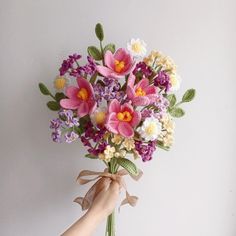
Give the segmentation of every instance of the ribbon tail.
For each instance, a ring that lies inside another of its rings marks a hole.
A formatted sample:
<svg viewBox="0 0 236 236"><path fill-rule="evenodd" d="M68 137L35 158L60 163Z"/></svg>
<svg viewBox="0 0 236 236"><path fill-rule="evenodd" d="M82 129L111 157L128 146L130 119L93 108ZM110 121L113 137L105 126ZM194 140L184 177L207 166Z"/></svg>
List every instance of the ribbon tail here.
<svg viewBox="0 0 236 236"><path fill-rule="evenodd" d="M126 197L121 203L119 207L119 213L120 211L121 206L128 204L133 207L135 207L137 203L138 199L138 197L136 196L131 196L126 190Z"/></svg>

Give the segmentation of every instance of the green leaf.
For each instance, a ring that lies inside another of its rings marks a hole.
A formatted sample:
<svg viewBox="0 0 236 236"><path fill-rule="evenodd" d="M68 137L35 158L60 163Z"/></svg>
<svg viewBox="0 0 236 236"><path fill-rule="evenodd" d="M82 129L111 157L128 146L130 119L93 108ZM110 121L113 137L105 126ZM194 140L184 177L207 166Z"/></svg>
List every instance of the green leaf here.
<svg viewBox="0 0 236 236"><path fill-rule="evenodd" d="M102 60L102 55L100 51L97 47L93 46L89 46L87 50L89 55L91 56L96 60Z"/></svg>
<svg viewBox="0 0 236 236"><path fill-rule="evenodd" d="M58 111L60 108L60 106L58 102L54 101L49 101L47 104L48 108L53 111Z"/></svg>
<svg viewBox="0 0 236 236"><path fill-rule="evenodd" d="M46 95L50 95L50 91L48 89L43 83L39 83L39 88L42 94Z"/></svg>
<svg viewBox="0 0 236 236"><path fill-rule="evenodd" d="M136 166L133 162L128 159L124 158L117 158L117 163L125 169L132 175L138 175L139 172Z"/></svg>
<svg viewBox="0 0 236 236"><path fill-rule="evenodd" d="M93 159L97 159L98 157L94 155L88 154L86 154L85 157L88 158Z"/></svg>
<svg viewBox="0 0 236 236"><path fill-rule="evenodd" d="M169 94L167 97L168 100L170 104L170 107L173 107L176 103L176 98L175 94Z"/></svg>
<svg viewBox="0 0 236 236"><path fill-rule="evenodd" d="M60 102L60 100L66 98L66 95L64 93L60 92L59 92L55 94L55 98L57 102Z"/></svg>
<svg viewBox="0 0 236 236"><path fill-rule="evenodd" d="M104 34L102 25L99 23L97 25L96 23L95 31L97 38L101 41L103 41L104 37Z"/></svg>
<svg viewBox="0 0 236 236"><path fill-rule="evenodd" d="M193 100L195 96L196 92L195 89L191 89L187 90L184 94L182 98L182 102L189 102Z"/></svg>
<svg viewBox="0 0 236 236"><path fill-rule="evenodd" d="M113 54L115 51L115 44L109 44L104 47L104 52L108 51L108 50L112 52Z"/></svg>
<svg viewBox="0 0 236 236"><path fill-rule="evenodd" d="M158 141L157 144L158 147L166 151L169 151L170 149L170 147L164 146L163 143L164 142Z"/></svg>
<svg viewBox="0 0 236 236"><path fill-rule="evenodd" d="M174 117L178 118L184 116L185 113L183 109L178 107L174 107L170 109L169 112L172 117Z"/></svg>
<svg viewBox="0 0 236 236"><path fill-rule="evenodd" d="M97 71L96 73L93 74L90 79L90 83L93 84L94 84L98 75Z"/></svg>

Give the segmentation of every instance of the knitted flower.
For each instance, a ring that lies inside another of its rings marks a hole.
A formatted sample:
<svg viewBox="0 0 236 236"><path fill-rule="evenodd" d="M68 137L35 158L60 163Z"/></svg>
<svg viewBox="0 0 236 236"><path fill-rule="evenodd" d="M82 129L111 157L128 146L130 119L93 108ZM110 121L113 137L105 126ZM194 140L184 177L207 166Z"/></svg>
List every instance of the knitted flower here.
<svg viewBox="0 0 236 236"><path fill-rule="evenodd" d="M134 110L131 104L129 103L125 103L122 105L118 102L119 101L115 99L110 102L108 110L108 115L107 120L105 125L107 129L111 132L115 134L119 134L124 137L132 137L134 134L134 127L136 127L139 123L141 119L141 115L140 112Z"/></svg>
<svg viewBox="0 0 236 236"><path fill-rule="evenodd" d="M69 79L63 76L57 76L54 80L54 88L58 91L63 91L69 84Z"/></svg>
<svg viewBox="0 0 236 236"><path fill-rule="evenodd" d="M126 92L127 93L127 97L132 101L133 105L140 106L146 106L155 101L157 97L157 91L155 86L151 85L149 85L149 80L145 78L141 80L135 85L134 84L135 80L135 76L132 74L131 73L128 79L128 84Z"/></svg>
<svg viewBox="0 0 236 236"><path fill-rule="evenodd" d="M146 47L147 46L145 42L142 39L141 41L138 37L138 39L131 39L129 43L127 43L127 48L131 54L135 57L141 57L145 56L146 52L147 52Z"/></svg>
<svg viewBox="0 0 236 236"><path fill-rule="evenodd" d="M104 61L106 66L97 65L97 71L102 75L105 77L118 79L123 77L128 74L129 74L132 69L134 64L133 60L131 56L125 49L121 48L114 53L113 55L111 51L108 50L105 54L104 59Z"/></svg>
<svg viewBox="0 0 236 236"><path fill-rule="evenodd" d="M85 79L81 77L77 79L78 86L79 87L71 86L66 89L66 95L69 99L61 99L60 104L63 108L68 109L77 109L77 113L79 117L82 117L92 112L96 106L96 102L94 100L94 94L93 89L90 83Z"/></svg>

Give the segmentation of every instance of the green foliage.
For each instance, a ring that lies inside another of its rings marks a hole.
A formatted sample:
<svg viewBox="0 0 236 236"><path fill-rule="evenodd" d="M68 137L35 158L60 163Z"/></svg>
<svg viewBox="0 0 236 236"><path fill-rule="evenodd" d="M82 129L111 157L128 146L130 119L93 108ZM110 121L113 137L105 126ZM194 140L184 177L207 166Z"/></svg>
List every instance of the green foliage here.
<svg viewBox="0 0 236 236"><path fill-rule="evenodd" d="M170 109L169 112L172 117L179 118L183 116L184 116L185 113L183 109L178 107L174 107Z"/></svg>
<svg viewBox="0 0 236 236"><path fill-rule="evenodd" d="M61 92L59 92L55 94L55 98L57 102L60 102L60 100L66 98L65 94Z"/></svg>
<svg viewBox="0 0 236 236"><path fill-rule="evenodd" d="M42 94L45 95L50 95L51 94L47 87L42 83L39 83L39 88Z"/></svg>
<svg viewBox="0 0 236 236"><path fill-rule="evenodd" d="M166 151L169 151L170 149L170 147L167 147L163 145L163 142L159 141L158 140L157 145L158 147Z"/></svg>
<svg viewBox="0 0 236 236"><path fill-rule="evenodd" d="M128 159L124 158L117 158L117 163L129 172L130 174L135 176L138 175L139 172L136 166L133 162Z"/></svg>
<svg viewBox="0 0 236 236"><path fill-rule="evenodd" d="M90 83L93 84L94 84L98 75L97 71L96 73L93 74L90 79Z"/></svg>
<svg viewBox="0 0 236 236"><path fill-rule="evenodd" d="M182 98L182 102L184 103L185 102L189 102L193 100L195 96L196 92L195 89L191 89L187 90L184 94Z"/></svg>
<svg viewBox="0 0 236 236"><path fill-rule="evenodd" d="M104 48L104 53L109 50L110 51L113 53L115 52L115 44L107 44Z"/></svg>
<svg viewBox="0 0 236 236"><path fill-rule="evenodd" d="M90 154L86 154L85 157L88 158L93 159L97 159L98 157Z"/></svg>
<svg viewBox="0 0 236 236"><path fill-rule="evenodd" d="M169 94L167 97L168 100L170 104L170 107L173 107L176 103L177 100L175 94Z"/></svg>
<svg viewBox="0 0 236 236"><path fill-rule="evenodd" d="M55 111L56 111L60 110L60 106L58 102L54 101L49 101L47 104L47 106L50 110Z"/></svg>
<svg viewBox="0 0 236 236"><path fill-rule="evenodd" d="M89 55L93 57L94 59L100 61L98 60L102 60L103 56L102 58L102 54L98 48L94 46L89 46L91 47L88 47L87 51Z"/></svg>
<svg viewBox="0 0 236 236"><path fill-rule="evenodd" d="M102 26L99 22L98 25L97 23L95 27L95 31L97 38L101 41L103 41L104 37L103 27Z"/></svg>

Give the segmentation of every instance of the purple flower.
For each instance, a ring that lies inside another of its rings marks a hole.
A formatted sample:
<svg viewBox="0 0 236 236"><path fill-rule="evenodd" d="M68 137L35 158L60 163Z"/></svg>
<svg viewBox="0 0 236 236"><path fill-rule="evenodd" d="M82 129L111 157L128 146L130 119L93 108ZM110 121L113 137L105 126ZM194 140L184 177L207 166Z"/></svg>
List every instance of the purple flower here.
<svg viewBox="0 0 236 236"><path fill-rule="evenodd" d="M162 89L164 89L165 92L169 91L170 87L171 87L170 78L168 74L164 71L160 71L156 77L154 79L154 85Z"/></svg>
<svg viewBox="0 0 236 236"><path fill-rule="evenodd" d="M66 133L65 136L65 141L68 143L70 143L78 139L79 135L78 137L78 134L73 131Z"/></svg>
<svg viewBox="0 0 236 236"><path fill-rule="evenodd" d="M169 105L169 103L168 99L163 96L164 95L159 94L154 104L154 105L158 111L158 113L162 115L164 112L165 114Z"/></svg>
<svg viewBox="0 0 236 236"><path fill-rule="evenodd" d="M141 73L142 75L141 77L145 76L147 78L152 75L152 70L150 66L149 68L148 64L147 66L145 62L141 62L137 63L133 71L133 74L136 75L137 73Z"/></svg>
<svg viewBox="0 0 236 236"><path fill-rule="evenodd" d="M64 123L67 127L79 126L79 119L78 117L74 117L73 118L74 114L72 110L61 110L60 112L59 110L59 115L65 120Z"/></svg>
<svg viewBox="0 0 236 236"><path fill-rule="evenodd" d="M61 136L61 130L57 129L56 129L52 132L51 136L53 141L59 143L63 142L62 141Z"/></svg>
<svg viewBox="0 0 236 236"><path fill-rule="evenodd" d="M152 156L154 152L156 149L156 142L154 141L149 141L148 143L144 143L140 141L135 141L135 147L137 151L141 157L143 161L143 162L150 161L152 158Z"/></svg>
<svg viewBox="0 0 236 236"><path fill-rule="evenodd" d="M50 122L50 129L59 129L60 128L62 123L60 119L58 118L54 119L53 118Z"/></svg>

